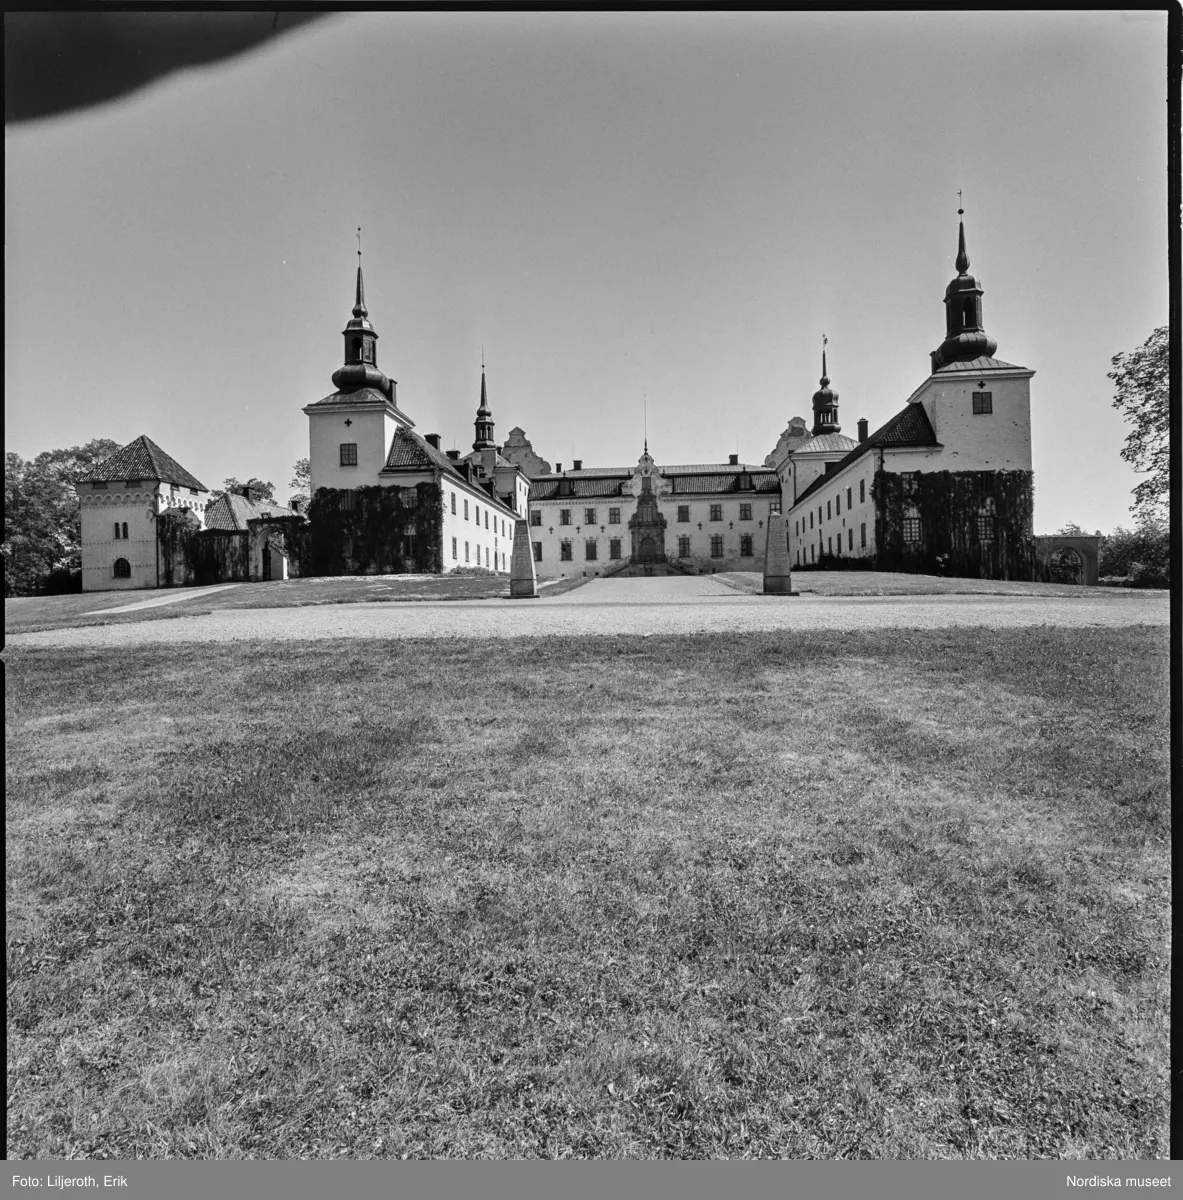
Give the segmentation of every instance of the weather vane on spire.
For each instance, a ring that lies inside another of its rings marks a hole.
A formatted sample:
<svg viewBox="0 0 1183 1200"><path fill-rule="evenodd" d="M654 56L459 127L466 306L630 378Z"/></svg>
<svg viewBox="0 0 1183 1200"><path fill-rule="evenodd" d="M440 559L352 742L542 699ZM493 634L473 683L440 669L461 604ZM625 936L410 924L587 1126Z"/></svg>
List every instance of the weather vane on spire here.
<svg viewBox="0 0 1183 1200"><path fill-rule="evenodd" d="M958 191L959 203L958 216L963 215L962 198L962 190L960 188Z"/></svg>
<svg viewBox="0 0 1183 1200"><path fill-rule="evenodd" d="M359 266L362 254L361 241L361 228L359 225L356 235L358 243L358 248Z"/></svg>

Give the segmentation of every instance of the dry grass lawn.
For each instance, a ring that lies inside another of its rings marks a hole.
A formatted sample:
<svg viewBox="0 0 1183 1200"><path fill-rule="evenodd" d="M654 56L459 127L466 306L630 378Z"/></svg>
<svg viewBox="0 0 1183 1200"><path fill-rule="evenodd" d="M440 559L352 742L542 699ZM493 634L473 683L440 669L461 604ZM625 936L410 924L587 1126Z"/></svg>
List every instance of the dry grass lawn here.
<svg viewBox="0 0 1183 1200"><path fill-rule="evenodd" d="M12 1159L74 1157L1167 1157L1170 911L1167 630L1038 630L481 642L363 642L146 648L133 652L7 651L8 1154Z"/></svg>

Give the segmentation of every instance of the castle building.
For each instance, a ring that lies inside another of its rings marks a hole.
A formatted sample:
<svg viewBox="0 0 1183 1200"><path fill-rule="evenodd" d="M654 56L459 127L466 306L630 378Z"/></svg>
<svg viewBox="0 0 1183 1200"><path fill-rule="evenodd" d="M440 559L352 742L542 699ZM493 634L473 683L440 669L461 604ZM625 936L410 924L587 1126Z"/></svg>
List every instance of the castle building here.
<svg viewBox="0 0 1183 1200"><path fill-rule="evenodd" d="M397 404L397 383L382 372L377 365L377 332L368 319L360 252L352 317L344 328L344 363L331 376L336 391L302 409L309 419L310 515L314 529L328 530L315 557L330 573L400 571L446 572L465 567L480 567L503 573L509 571L514 519L525 515L529 484L521 470L500 456L493 438L494 427L483 366L473 453L462 459L457 451L443 452L438 434L418 435L414 421Z"/></svg>
<svg viewBox="0 0 1183 1200"><path fill-rule="evenodd" d="M1033 578L1035 567L1032 535L1033 495L1029 382L1035 372L994 358L998 343L984 331L981 283L970 273L964 225L961 220L955 277L945 290L946 338L930 356L931 372L898 413L868 437L862 421L858 442L819 472L802 470L811 441L792 451L785 476L790 561L794 567L834 566L852 558L877 569L996 578ZM831 405L836 415L837 396L825 396L829 382L823 377L821 391L815 395L815 413Z"/></svg>
<svg viewBox="0 0 1183 1200"><path fill-rule="evenodd" d="M162 579L157 520L165 512L188 513L202 525L210 497L209 489L144 434L78 478L75 485L80 498L82 591L151 589L162 585Z"/></svg>

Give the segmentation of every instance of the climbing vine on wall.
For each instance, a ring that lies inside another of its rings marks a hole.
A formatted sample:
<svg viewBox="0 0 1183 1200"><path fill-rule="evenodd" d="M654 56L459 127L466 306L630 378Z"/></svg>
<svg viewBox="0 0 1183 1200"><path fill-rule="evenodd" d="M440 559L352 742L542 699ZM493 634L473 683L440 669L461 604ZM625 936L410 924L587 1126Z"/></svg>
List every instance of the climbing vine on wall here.
<svg viewBox="0 0 1183 1200"><path fill-rule="evenodd" d="M156 518L156 530L159 554L160 584L165 587L183 586L192 581L194 556L197 535L201 529L200 519L191 511L183 509L172 509L159 513Z"/></svg>
<svg viewBox="0 0 1183 1200"><path fill-rule="evenodd" d="M899 472L878 471L873 480L872 493L875 503L875 569L979 578L1035 579L1036 565L1033 531L1033 473L1029 471ZM920 518L920 541L905 540L906 518Z"/></svg>
<svg viewBox="0 0 1183 1200"><path fill-rule="evenodd" d="M441 545L443 510L439 482L423 482L412 488L370 486L353 489L318 489L309 507L309 549L311 573L325 575L408 573L438 573L442 568Z"/></svg>

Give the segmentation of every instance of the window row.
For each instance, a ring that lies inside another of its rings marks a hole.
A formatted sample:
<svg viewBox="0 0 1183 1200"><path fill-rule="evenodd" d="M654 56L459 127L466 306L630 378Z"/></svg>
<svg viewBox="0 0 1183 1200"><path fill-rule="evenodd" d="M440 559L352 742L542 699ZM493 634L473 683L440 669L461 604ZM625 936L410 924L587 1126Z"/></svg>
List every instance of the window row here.
<svg viewBox="0 0 1183 1200"><path fill-rule="evenodd" d="M495 549L491 552L489 547L484 547L484 560L482 564L481 546L472 547L470 542L465 541L463 547L465 564L472 564L475 560L475 565L498 570L508 570L508 556ZM459 562L459 549L458 538L452 536L451 543L452 561Z"/></svg>
<svg viewBox="0 0 1183 1200"><path fill-rule="evenodd" d="M713 558L725 558L724 539L722 535L712 535L709 540L709 555ZM574 543L569 539L562 539L559 548L559 560L565 562L574 561ZM584 561L598 561L598 541L592 537L584 541ZM690 536L682 535L677 538L677 558L688 558L692 556ZM754 557L753 536L744 534L740 538L740 557ZM618 560L622 558L622 538L611 538L609 542L609 560ZM535 562L543 562L543 543L535 540L532 544Z"/></svg>
<svg viewBox="0 0 1183 1200"><path fill-rule="evenodd" d="M817 510L817 525L821 525L823 518L827 520L840 516L842 512L842 496L840 491L832 500L827 500L824 505L819 504ZM795 520L794 531L798 538L809 529L813 529L815 525L813 510L806 515ZM846 509L850 511L854 508L853 493L853 486L845 488ZM859 504L865 503L866 495L866 480L859 480Z"/></svg>
<svg viewBox="0 0 1183 1200"><path fill-rule="evenodd" d="M583 524L589 526L598 524L598 509L589 507L583 510L584 517ZM678 505L676 519L678 523L691 523L690 505ZM745 502L739 505L739 521L749 521L753 519L753 505ZM722 504L711 504L709 508L709 521L720 522L724 520ZM621 507L609 507L607 525L621 524ZM573 524L573 510L565 508L559 510L559 524L565 526ZM530 525L539 528L543 523L541 510L533 509L530 515Z"/></svg>
<svg viewBox="0 0 1183 1200"><path fill-rule="evenodd" d="M484 513L484 528L488 529L492 528L493 533L498 533L498 522L500 522L500 536L508 536L506 522L503 518L499 518L496 514L492 514L492 526L490 526L491 512L487 507ZM450 507L452 515L458 515L458 504L456 492L450 492ZM482 520L480 505L474 503L472 520L479 526ZM464 497L462 511L464 520L470 520L469 500Z"/></svg>

